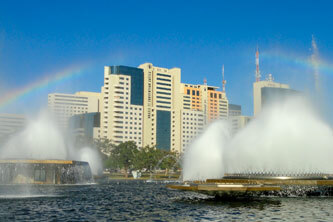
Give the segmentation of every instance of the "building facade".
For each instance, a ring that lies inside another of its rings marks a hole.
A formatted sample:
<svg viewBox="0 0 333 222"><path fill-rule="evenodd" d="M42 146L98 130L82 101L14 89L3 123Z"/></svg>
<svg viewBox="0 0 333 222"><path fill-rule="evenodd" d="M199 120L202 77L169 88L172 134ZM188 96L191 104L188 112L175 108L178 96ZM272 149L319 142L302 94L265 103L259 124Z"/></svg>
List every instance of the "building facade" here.
<svg viewBox="0 0 333 222"><path fill-rule="evenodd" d="M181 113L181 124L180 122L181 128L181 142L180 140L181 145L180 150L177 151L181 153L185 151L186 149L193 141L203 130L205 125L205 118L202 111L184 109Z"/></svg>
<svg viewBox="0 0 333 222"><path fill-rule="evenodd" d="M268 80L255 82L253 84L253 92L254 104L253 102L254 108L254 116L256 116L262 109L263 104L262 103L263 98L262 89L265 88L275 88L286 89L290 89L289 85L285 84L278 83L273 81L273 79L270 74L270 78L266 79ZM266 104L268 101L266 97L266 99Z"/></svg>
<svg viewBox="0 0 333 222"><path fill-rule="evenodd" d="M21 130L25 127L26 123L26 118L24 115L14 114L6 114L2 113L4 114L0 114L0 145L4 143L8 138L11 135Z"/></svg>
<svg viewBox="0 0 333 222"><path fill-rule="evenodd" d="M51 112L54 116L59 126L63 130L67 130L69 118L74 115L86 113L96 112L100 112L100 100L101 94L93 92L78 92L74 94L52 93L48 95L48 107Z"/></svg>
<svg viewBox="0 0 333 222"><path fill-rule="evenodd" d="M234 135L240 130L243 128L251 121L252 117L250 116L244 116L240 115L238 116L230 116L229 119L231 126L231 131L232 135Z"/></svg>
<svg viewBox="0 0 333 222"><path fill-rule="evenodd" d="M206 125L215 120L220 119L228 119L228 100L225 92L217 91L218 87L209 86L206 84L199 85L187 84L181 83L181 96L182 100L181 123L180 121L181 133L180 148L179 152L184 152L186 148L193 142L197 135L201 133Z"/></svg>
<svg viewBox="0 0 333 222"><path fill-rule="evenodd" d="M76 136L80 136L92 139L96 138L100 138L100 115L99 111L94 113L87 113L75 115L69 118L69 127L72 133Z"/></svg>
<svg viewBox="0 0 333 222"><path fill-rule="evenodd" d="M154 66L150 63L146 63L138 66L144 70L144 127L143 131L144 135L144 146L149 145L156 145L156 148L174 151L179 151L180 143L180 128L179 124L181 112L180 114L181 107L180 92L181 70L177 68L168 69Z"/></svg>
<svg viewBox="0 0 333 222"><path fill-rule="evenodd" d="M181 84L181 90L183 93L183 109L187 109L199 111L203 112L204 118L204 123L207 124L217 119L228 119L228 100L225 92L217 91L218 87L210 86L206 84L200 85L185 84Z"/></svg>
<svg viewBox="0 0 333 222"><path fill-rule="evenodd" d="M270 104L283 101L292 96L301 96L301 93L298 91L292 89L286 88L277 88L267 87L263 87L261 90L261 101L263 109L266 106L270 105Z"/></svg>
<svg viewBox="0 0 333 222"><path fill-rule="evenodd" d="M241 116L242 113L241 106L242 105L230 104L228 106L228 114L229 118L233 116Z"/></svg>
<svg viewBox="0 0 333 222"><path fill-rule="evenodd" d="M130 141L134 141L139 147L143 146L143 99L144 94L143 89L144 80L143 69L124 66L106 66L104 69L104 85L101 90L102 97L101 116L101 138L107 138L117 145L123 142Z"/></svg>
<svg viewBox="0 0 333 222"><path fill-rule="evenodd" d="M177 152L183 152L184 148L189 145L196 135L202 131L205 125L216 119L228 119L228 101L225 92L217 91L218 87L207 86L207 84L199 85L181 84L181 70L178 68L167 68L157 67L150 63L145 63L138 67L118 66L106 66L104 70L104 85L101 90L101 138L105 138L110 139L115 145L128 141L134 141L139 147L150 146L155 146L159 149Z"/></svg>

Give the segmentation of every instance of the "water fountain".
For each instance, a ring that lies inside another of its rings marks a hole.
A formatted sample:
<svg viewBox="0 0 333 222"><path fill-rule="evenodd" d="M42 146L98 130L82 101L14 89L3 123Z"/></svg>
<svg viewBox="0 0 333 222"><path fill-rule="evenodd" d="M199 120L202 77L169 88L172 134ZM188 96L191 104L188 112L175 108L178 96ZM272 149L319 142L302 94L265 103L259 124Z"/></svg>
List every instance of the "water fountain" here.
<svg viewBox="0 0 333 222"><path fill-rule="evenodd" d="M160 166L163 161L168 158L171 158L175 160L175 162L172 167L171 170L174 172L176 170L177 166L180 162L181 159L177 157L174 155L169 154L165 156L158 161L158 162L155 166L153 172L150 173L150 179L146 181L149 182L153 182L151 181L156 180L156 177L154 177L154 173L155 174L157 170ZM172 174L168 173L169 174L168 176L169 180L171 179L171 175ZM180 177L178 179L180 182L181 174Z"/></svg>
<svg viewBox="0 0 333 222"><path fill-rule="evenodd" d="M0 184L80 184L93 182L93 173L97 174L100 168L100 161L96 152L88 147L77 149L66 144L64 138L52 120L48 113L42 112L37 119L29 121L26 128L8 140L8 141L0 150Z"/></svg>
<svg viewBox="0 0 333 222"><path fill-rule="evenodd" d="M273 104L263 110L261 114L235 135L231 138L228 128L228 123L221 121L211 124L203 135L197 139L185 154L183 165L183 173L184 185L169 185L170 188L193 191L218 196L252 196L269 195L288 196L292 195L301 196L320 195L333 196L333 166L332 162L333 150L333 130L322 121L304 98L297 97Z"/></svg>

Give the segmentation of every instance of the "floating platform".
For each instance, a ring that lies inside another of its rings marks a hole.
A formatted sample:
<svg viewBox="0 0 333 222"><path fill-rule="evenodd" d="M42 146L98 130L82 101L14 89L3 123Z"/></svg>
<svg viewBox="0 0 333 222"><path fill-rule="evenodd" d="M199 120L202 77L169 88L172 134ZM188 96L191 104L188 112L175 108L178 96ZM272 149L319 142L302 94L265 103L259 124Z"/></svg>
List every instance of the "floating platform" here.
<svg viewBox="0 0 333 222"><path fill-rule="evenodd" d="M67 160L45 160L9 159L7 160L0 160L0 184L77 184L88 183L93 181L91 170L88 162L81 161Z"/></svg>
<svg viewBox="0 0 333 222"><path fill-rule="evenodd" d="M205 181L199 181L185 182L182 184L177 184L167 185L168 188L186 191L196 192L217 197L249 197L272 196L333 196L333 179L332 175L323 174L317 175L310 175L312 174L302 175L283 176L279 175L245 175L227 175L221 179L208 179Z"/></svg>

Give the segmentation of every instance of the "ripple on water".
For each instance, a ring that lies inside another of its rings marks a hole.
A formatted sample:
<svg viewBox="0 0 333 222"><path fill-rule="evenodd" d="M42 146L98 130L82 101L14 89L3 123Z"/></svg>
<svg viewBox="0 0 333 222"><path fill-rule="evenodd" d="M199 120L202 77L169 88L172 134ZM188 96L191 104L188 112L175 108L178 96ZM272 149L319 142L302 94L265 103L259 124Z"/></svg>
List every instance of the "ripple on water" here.
<svg viewBox="0 0 333 222"><path fill-rule="evenodd" d="M30 193L18 193L23 189L19 187L0 188L0 215L3 220L29 221L33 220L80 221L113 220L127 220L150 221L154 220L171 221L220 221L245 220L249 221L268 220L280 220L284 221L299 220L329 220L333 213L333 198L266 198L230 200L218 200L204 195L167 189L164 183L147 183L143 181L110 181L104 184L85 186L59 186L45 187L41 186L30 189Z"/></svg>
<svg viewBox="0 0 333 222"><path fill-rule="evenodd" d="M10 195L12 194L6 195L7 194L3 195L0 195L0 199L21 199L38 198L51 198L62 197L59 195L45 195L35 194L29 195L31 194L26 194Z"/></svg>

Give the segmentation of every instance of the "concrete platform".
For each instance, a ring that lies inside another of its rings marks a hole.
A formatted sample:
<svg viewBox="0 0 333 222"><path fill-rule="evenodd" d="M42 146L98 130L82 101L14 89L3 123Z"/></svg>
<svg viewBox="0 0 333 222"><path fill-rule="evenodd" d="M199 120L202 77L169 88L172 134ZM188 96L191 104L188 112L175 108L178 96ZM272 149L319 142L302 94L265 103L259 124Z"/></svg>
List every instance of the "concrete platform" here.
<svg viewBox="0 0 333 222"><path fill-rule="evenodd" d="M324 178L318 179L299 179L295 178L289 179L280 179L276 178L268 179L226 179L208 179L204 181L185 182L182 184L173 184L167 185L167 188L185 191L192 191L218 197L241 197L264 196L333 196L333 180Z"/></svg>

